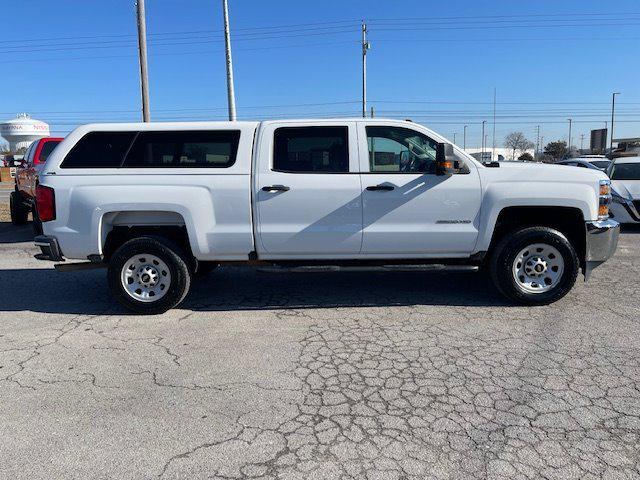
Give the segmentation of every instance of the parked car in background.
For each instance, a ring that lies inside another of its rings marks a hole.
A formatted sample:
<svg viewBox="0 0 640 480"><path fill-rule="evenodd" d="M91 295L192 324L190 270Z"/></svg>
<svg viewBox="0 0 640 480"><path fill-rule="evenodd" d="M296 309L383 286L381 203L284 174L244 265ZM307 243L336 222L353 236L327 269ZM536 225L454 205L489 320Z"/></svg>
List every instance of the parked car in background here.
<svg viewBox="0 0 640 480"><path fill-rule="evenodd" d="M640 157L621 157L614 160L609 167L607 171L612 181L612 203L610 208L612 217L616 219L619 223L640 223Z"/></svg>
<svg viewBox="0 0 640 480"><path fill-rule="evenodd" d="M10 214L13 225L20 225L27 222L29 213L32 213L34 230L38 234L42 232L41 223L39 219L36 207L36 186L38 182L39 173L47 159L54 149L64 138L48 137L34 141L27 149L22 160L16 163L15 188L10 197Z"/></svg>
<svg viewBox="0 0 640 480"><path fill-rule="evenodd" d="M562 165L573 166L592 169L596 169L601 171L605 171L611 162L606 157L598 155L592 156L584 156L567 159L556 162L556 164Z"/></svg>
<svg viewBox="0 0 640 480"><path fill-rule="evenodd" d="M586 276L615 252L620 224L609 219L610 181L602 171L514 162L482 164L433 131L409 121L361 118L249 122L148 123L87 125L74 130L49 158L37 189L38 208L45 232L35 238L41 260L81 259L87 263L64 265L63 269L107 266L108 283L115 298L128 308L139 313L161 313L181 303L203 267L225 263L256 265L365 267L414 264L473 269L486 267L499 291L514 302L530 305L548 304L561 298L572 289L580 269Z"/></svg>

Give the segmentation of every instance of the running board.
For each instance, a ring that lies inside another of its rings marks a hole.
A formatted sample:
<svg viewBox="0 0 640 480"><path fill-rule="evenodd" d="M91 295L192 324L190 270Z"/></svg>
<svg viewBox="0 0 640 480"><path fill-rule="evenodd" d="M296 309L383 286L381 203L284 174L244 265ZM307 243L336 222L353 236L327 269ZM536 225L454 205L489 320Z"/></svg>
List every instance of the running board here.
<svg viewBox="0 0 640 480"><path fill-rule="evenodd" d="M106 263L86 262L78 262L74 263L59 263L54 265L55 269L60 272L66 272L80 270L88 270L104 268L108 266Z"/></svg>
<svg viewBox="0 0 640 480"><path fill-rule="evenodd" d="M425 264L427 265L393 265L371 266L344 266L328 265L324 266L320 265L316 266L295 266L289 267L283 266L259 267L258 271L270 273L282 273L286 272L299 273L348 272L410 272L433 271L449 271L478 272L479 266L466 265Z"/></svg>

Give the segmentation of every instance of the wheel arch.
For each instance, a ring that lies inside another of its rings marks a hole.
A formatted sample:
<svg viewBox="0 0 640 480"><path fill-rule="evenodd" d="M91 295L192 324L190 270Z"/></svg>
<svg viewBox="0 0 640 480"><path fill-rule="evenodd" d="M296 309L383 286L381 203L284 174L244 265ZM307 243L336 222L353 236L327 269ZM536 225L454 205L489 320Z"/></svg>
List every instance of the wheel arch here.
<svg viewBox="0 0 640 480"><path fill-rule="evenodd" d="M121 210L106 213L101 217L100 226L100 253L106 262L120 246L129 240L139 237L148 236L165 238L176 244L192 259L194 255L193 235L190 234L188 225L182 213L168 210Z"/></svg>
<svg viewBox="0 0 640 480"><path fill-rule="evenodd" d="M528 227L537 226L552 228L562 233L573 246L580 260L580 266L584 269L586 246L585 219L583 212L580 208L563 206L510 206L502 209L497 216L487 251L490 256L498 243L508 233Z"/></svg>

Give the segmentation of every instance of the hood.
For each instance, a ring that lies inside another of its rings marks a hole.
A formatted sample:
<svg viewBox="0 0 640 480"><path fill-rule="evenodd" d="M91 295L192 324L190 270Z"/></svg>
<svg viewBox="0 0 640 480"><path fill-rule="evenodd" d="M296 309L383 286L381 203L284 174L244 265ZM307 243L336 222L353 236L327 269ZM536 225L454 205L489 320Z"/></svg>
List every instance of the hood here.
<svg viewBox="0 0 640 480"><path fill-rule="evenodd" d="M640 199L640 180L612 180L612 186L613 190L623 197L638 200Z"/></svg>
<svg viewBox="0 0 640 480"><path fill-rule="evenodd" d="M499 167L496 168L488 167L481 169L481 174L490 178L500 178L510 181L549 181L553 182L586 183L592 184L604 179L608 179L607 175L603 172L598 170L562 165L519 162L501 162Z"/></svg>

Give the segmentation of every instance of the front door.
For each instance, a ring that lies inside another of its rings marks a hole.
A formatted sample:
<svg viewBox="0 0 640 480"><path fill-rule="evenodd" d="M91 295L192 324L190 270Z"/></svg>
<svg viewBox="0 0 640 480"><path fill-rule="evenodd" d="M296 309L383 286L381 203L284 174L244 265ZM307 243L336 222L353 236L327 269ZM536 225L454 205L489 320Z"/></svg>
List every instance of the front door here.
<svg viewBox="0 0 640 480"><path fill-rule="evenodd" d="M413 258L420 257L458 255L468 254L473 251L477 238L481 196L479 176L474 164L469 161L466 169L450 176L439 176L435 174L436 142L419 130L398 125L367 124L360 122L359 128L363 192L363 255Z"/></svg>
<svg viewBox="0 0 640 480"><path fill-rule="evenodd" d="M266 259L285 258L338 258L356 255L360 252L362 240L362 209L356 126L356 122L320 123L313 126L302 126L294 122L288 123L278 123L264 126L259 143L257 174L254 186L254 198L257 215L257 235L261 257Z"/></svg>

